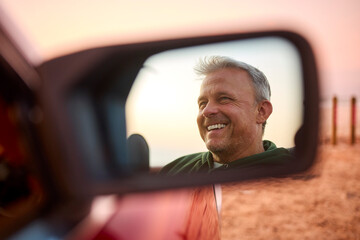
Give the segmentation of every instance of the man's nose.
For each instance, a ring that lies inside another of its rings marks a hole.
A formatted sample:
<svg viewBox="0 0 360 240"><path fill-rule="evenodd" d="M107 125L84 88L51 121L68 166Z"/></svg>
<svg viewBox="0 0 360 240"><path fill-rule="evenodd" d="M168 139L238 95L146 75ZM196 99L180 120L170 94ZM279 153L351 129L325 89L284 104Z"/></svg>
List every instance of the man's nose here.
<svg viewBox="0 0 360 240"><path fill-rule="evenodd" d="M202 111L203 116L208 118L217 114L219 110L217 105L213 103L210 102L209 101L203 110L203 113Z"/></svg>

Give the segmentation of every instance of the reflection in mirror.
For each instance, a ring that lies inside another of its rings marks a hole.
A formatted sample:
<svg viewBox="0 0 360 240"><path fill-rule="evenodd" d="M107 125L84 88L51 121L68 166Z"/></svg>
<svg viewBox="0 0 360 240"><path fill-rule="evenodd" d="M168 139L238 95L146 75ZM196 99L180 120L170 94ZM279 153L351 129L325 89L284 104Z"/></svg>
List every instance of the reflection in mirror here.
<svg viewBox="0 0 360 240"><path fill-rule="evenodd" d="M271 93L272 115L268 118L263 138L270 140L279 147L289 148L294 147L294 137L302 123L303 105L302 72L300 58L296 48L288 41L278 37L266 37L257 39L233 41L172 50L156 54L148 59L139 73L130 92L126 105L127 136L136 133L141 134L147 141L150 151L150 169L158 169L183 155L209 151L199 133L197 122L197 117L199 110L198 99L203 78L194 72L194 68L202 58L213 56L225 56L251 65L263 72L271 86ZM225 124L228 120L221 119Z"/></svg>

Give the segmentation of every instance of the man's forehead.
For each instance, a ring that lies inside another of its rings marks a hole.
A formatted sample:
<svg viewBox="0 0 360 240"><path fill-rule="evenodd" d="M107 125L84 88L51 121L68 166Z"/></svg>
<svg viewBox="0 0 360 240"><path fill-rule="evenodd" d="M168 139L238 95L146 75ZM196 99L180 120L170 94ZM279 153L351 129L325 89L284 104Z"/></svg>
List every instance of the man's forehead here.
<svg viewBox="0 0 360 240"><path fill-rule="evenodd" d="M210 73L205 76L201 85L201 91L205 88L213 87L215 85L221 88L221 86L228 84L229 85L233 85L234 87L239 86L243 87L252 85L251 84L251 82L249 74L244 70L235 68L223 68L225 69L220 69Z"/></svg>
<svg viewBox="0 0 360 240"><path fill-rule="evenodd" d="M213 72L207 75L204 79L201 85L200 90L200 94L198 100L210 97L210 96L229 95L235 96L240 95L244 95L243 98L249 94L253 96L250 98L255 98L255 91L249 75L245 70L234 68L224 68L226 69L221 69Z"/></svg>

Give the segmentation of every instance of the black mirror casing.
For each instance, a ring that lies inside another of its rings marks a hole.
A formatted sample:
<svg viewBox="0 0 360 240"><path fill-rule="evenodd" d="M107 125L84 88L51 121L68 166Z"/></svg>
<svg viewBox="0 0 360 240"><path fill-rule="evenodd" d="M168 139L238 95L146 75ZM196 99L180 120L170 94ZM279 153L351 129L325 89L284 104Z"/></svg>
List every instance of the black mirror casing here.
<svg viewBox="0 0 360 240"><path fill-rule="evenodd" d="M100 48L80 52L52 60L41 65L38 70L43 79L41 88L37 93L40 105L44 113L43 140L47 154L53 165L53 174L70 195L89 196L100 194L119 193L209 184L218 182L237 181L264 177L286 175L300 172L309 168L313 163L316 151L318 134L319 111L318 107L319 97L317 73L314 55L308 42L298 34L284 31L274 31L272 32L263 32L177 39ZM303 124L296 137L296 150L297 160L295 164L287 165L271 168L257 168L243 171L239 170L220 173L210 177L205 174L196 174L190 178L175 176L164 181L164 175L131 174L130 165L127 159L125 120L125 102L133 82L144 62L149 56L167 50L204 44L243 39L253 39L271 36L280 37L290 41L298 50L301 59L304 95L304 105ZM98 138L98 150L82 147L90 152L86 155L81 149L78 136L74 134L83 124L83 119L95 119L89 129L96 133L87 137ZM88 160L94 155L100 156L103 160L100 166L96 159ZM84 115L76 118L77 126L71 116L82 111ZM111 122L114 117L121 120L115 124ZM114 131L121 136L111 137ZM114 79L121 80L113 84ZM84 184L89 187L83 189ZM110 139L116 139L113 143Z"/></svg>

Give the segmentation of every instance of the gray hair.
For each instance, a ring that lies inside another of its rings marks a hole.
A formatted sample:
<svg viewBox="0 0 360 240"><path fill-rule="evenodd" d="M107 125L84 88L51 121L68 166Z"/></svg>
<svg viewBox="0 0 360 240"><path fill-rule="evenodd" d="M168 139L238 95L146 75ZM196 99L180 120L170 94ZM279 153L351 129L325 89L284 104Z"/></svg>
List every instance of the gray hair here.
<svg viewBox="0 0 360 240"><path fill-rule="evenodd" d="M205 76L209 74L218 70L228 68L232 68L244 70L249 74L254 89L255 95L255 99L257 103L261 102L263 100L269 100L270 102L271 92L269 83L263 72L252 66L246 63L232 59L228 57L222 56L213 56L207 57L199 60L198 64L194 67L194 71L201 76ZM263 134L266 125L266 121L262 124Z"/></svg>
<svg viewBox="0 0 360 240"><path fill-rule="evenodd" d="M198 63L194 68L195 72L199 75L207 75L218 70L226 68L234 68L244 70L249 74L254 89L256 102L259 102L263 100L270 100L271 94L270 86L268 81L265 75L261 71L254 67L246 63L232 59L228 57L220 56L210 56L212 57L207 57L200 59Z"/></svg>

